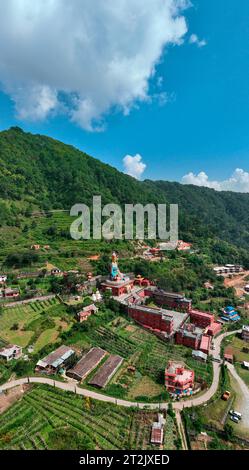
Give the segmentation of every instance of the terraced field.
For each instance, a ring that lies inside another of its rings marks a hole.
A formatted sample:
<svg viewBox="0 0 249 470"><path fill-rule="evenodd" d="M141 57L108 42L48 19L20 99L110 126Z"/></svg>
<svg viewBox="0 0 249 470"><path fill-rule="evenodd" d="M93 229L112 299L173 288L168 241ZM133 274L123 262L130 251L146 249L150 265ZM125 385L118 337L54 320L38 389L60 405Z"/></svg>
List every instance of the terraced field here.
<svg viewBox="0 0 249 470"><path fill-rule="evenodd" d="M93 342L94 340L94 345L101 347L105 349L109 352L113 354L118 354L125 358L129 357L129 356L135 352L136 348L136 344L132 341L128 339L123 337L120 335L113 332L108 328L103 327L99 327L96 331L92 331L88 336Z"/></svg>
<svg viewBox="0 0 249 470"><path fill-rule="evenodd" d="M80 435L88 437L93 444L93 448L108 450L131 448L136 449L147 449L151 448L149 441L152 421L156 418L155 413L140 411L128 410L116 406L82 398L60 390L40 385L33 388L23 396L20 400L1 416L0 427L0 449L51 449L51 434L54 430L69 429ZM167 417L168 428L165 448L174 448L174 440L176 436L175 424Z"/></svg>
<svg viewBox="0 0 249 470"><path fill-rule="evenodd" d="M44 314L49 312L53 315L60 314L62 307L57 299L53 298L45 301L38 301L28 304L24 304L7 308L4 309L0 317L0 339L1 339L9 343L13 343L26 348L33 338L37 323L44 318ZM37 350L50 342L50 339L54 340L57 336L55 333L59 325L56 325L53 333L50 331L44 332L43 337L36 339L39 341Z"/></svg>

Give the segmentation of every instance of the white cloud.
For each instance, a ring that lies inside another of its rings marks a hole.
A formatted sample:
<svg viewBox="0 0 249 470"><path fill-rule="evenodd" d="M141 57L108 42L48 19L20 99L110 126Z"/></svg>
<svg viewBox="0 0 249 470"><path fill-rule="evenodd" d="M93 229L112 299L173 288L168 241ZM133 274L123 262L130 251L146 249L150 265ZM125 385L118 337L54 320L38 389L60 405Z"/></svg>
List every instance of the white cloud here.
<svg viewBox="0 0 249 470"><path fill-rule="evenodd" d="M16 104L19 119L23 120L28 119L36 121L45 119L49 113L56 109L58 106L57 92L49 87L45 85L35 85L29 89L25 87L24 88L20 87L11 91L11 95L14 100Z"/></svg>
<svg viewBox="0 0 249 470"><path fill-rule="evenodd" d="M184 184L192 184L198 186L203 186L207 187L212 188L218 191L228 191L248 193L249 191L249 172L247 172L242 169L237 168L233 173L231 177L225 180L219 181L214 180L210 180L207 174L203 171L196 175L191 172L184 176L183 175L182 182Z"/></svg>
<svg viewBox="0 0 249 470"><path fill-rule="evenodd" d="M196 34L192 34L189 39L189 43L191 44L195 44L200 48L201 48L207 45L207 41L204 39L200 40Z"/></svg>
<svg viewBox="0 0 249 470"><path fill-rule="evenodd" d="M127 114L137 102L150 101L149 81L155 74L156 66L161 59L165 47L171 44L180 45L187 30L187 25L183 12L190 4L189 0L83 0L70 1L66 0L0 0L0 78L1 86L14 100L19 117L23 119L43 119L51 113L63 109L71 119L87 130L102 129L103 119L108 112L117 109Z"/></svg>
<svg viewBox="0 0 249 470"><path fill-rule="evenodd" d="M143 163L142 158L140 154L136 154L135 156L127 155L123 158L123 163L125 171L125 173L137 179L140 179L145 170L147 165Z"/></svg>

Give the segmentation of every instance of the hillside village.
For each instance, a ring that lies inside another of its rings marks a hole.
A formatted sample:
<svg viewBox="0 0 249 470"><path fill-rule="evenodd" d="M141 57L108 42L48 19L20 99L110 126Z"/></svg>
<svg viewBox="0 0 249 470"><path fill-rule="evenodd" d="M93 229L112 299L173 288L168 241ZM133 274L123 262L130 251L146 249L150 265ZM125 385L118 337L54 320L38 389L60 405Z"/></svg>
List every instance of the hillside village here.
<svg viewBox="0 0 249 470"><path fill-rule="evenodd" d="M22 284L22 290L14 285L10 272L2 272L0 277L1 287L0 342L0 367L2 390L10 390L14 378L24 378L28 385L37 377L38 382L47 383L43 378L54 380L66 390L73 390L78 394L88 392L90 397L101 398L100 392L117 406L120 400L126 400L127 405L144 407L165 402L170 404L169 417L160 414L157 422L152 412L147 415L147 445L167 446L166 432L168 420L172 419L178 431L178 440L174 445L198 438L197 434L189 436L182 435L184 426L179 424L181 409L191 400L195 399L200 407L210 401L209 392L211 384L215 385L217 399L226 404L223 418L223 428L231 426L237 439L243 439L239 445L245 446L243 431L249 424L244 417L244 404L240 409L242 421L228 412L236 398L231 386L231 373L226 364L235 367L241 378L249 384L249 351L247 347L249 322L246 307L246 277L243 296L232 299L236 305L229 305L228 299L216 313L196 308L195 302L183 293L168 291L157 285L156 280L133 272L122 274L119 264L123 262L113 250L105 274L89 272L83 274L76 270L64 271L52 264L50 272L23 272L19 270L16 274L16 282ZM214 277L212 281L206 281L203 288L208 292L213 293L216 275L218 280L235 279L245 273L242 266L228 264L222 268L213 266ZM163 245L156 249L147 247L139 256L149 264L159 257L159 263L165 263ZM32 278L46 283L46 290L39 293L36 289L23 296L24 287ZM192 244L180 241L177 250L192 253ZM225 385L230 390L225 390L219 380L219 369L226 375ZM90 257L93 265L100 262L101 256L95 255ZM48 290L55 287L65 286L56 293ZM221 342L222 337L230 339L227 346ZM38 245L30 249L38 251L42 248ZM237 345L238 341L242 352L238 354ZM209 428L203 423L203 432Z"/></svg>

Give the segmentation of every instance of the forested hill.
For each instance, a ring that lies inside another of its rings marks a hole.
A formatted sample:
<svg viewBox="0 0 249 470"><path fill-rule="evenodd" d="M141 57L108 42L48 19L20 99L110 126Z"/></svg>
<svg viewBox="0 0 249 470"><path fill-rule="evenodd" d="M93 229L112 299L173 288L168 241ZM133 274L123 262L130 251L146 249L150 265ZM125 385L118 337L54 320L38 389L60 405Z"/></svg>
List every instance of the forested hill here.
<svg viewBox="0 0 249 470"><path fill-rule="evenodd" d="M211 189L184 185L162 181L153 182L148 180L140 182L72 147L47 137L23 132L20 128L12 128L7 131L0 132L0 225L13 223L13 218L19 213L26 213L37 208L48 209L69 209L73 204L82 202L91 204L93 195L101 195L103 203L111 202L122 203L149 203L167 202L179 204L181 234L191 238L213 236L229 241L238 246L249 247L249 194L239 194L228 192L217 192Z"/></svg>

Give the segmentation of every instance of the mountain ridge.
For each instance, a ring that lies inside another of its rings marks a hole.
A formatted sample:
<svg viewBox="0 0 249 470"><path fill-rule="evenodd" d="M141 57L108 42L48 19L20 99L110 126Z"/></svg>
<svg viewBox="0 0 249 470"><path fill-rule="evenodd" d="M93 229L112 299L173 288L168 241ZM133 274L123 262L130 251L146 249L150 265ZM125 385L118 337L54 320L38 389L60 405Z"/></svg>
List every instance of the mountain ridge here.
<svg viewBox="0 0 249 470"><path fill-rule="evenodd" d="M101 195L103 204L112 202L121 204L130 203L170 203L179 204L180 222L180 229L182 236L187 236L191 239L210 235L240 246L248 247L249 241L249 194L228 192L224 191L218 192L213 189L191 185L183 185L177 182L144 180L140 181L119 171L111 166L87 154L72 146L43 135L27 133L17 127L13 127L0 133L0 209L1 225L8 223L16 214L31 211L33 207L45 210L54 209L70 209L73 204L80 203L91 204L93 195Z"/></svg>

